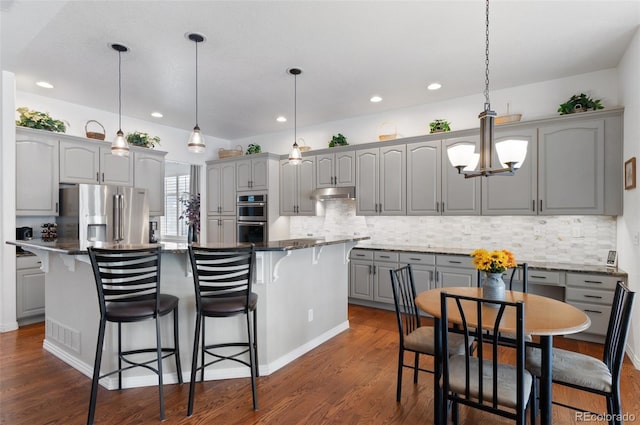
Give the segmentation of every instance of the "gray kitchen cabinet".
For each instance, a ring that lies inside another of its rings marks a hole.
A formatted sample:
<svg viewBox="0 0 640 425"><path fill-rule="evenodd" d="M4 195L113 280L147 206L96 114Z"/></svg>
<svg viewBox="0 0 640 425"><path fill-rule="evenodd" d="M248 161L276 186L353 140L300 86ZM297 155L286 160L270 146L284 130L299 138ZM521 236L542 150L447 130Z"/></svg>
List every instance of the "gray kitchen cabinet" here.
<svg viewBox="0 0 640 425"><path fill-rule="evenodd" d="M496 143L505 140L524 140L528 141L527 150L527 157L513 176L492 176L482 179L482 215L536 215L538 211L537 173L537 127L529 127L510 129L496 129L494 139ZM495 149L493 155L493 168L502 168Z"/></svg>
<svg viewBox="0 0 640 425"><path fill-rule="evenodd" d="M164 180L165 158L166 152L149 150L147 151L138 151L132 152L134 167L134 184L136 188L142 188L146 189L150 217L164 216L165 212Z"/></svg>
<svg viewBox="0 0 640 425"><path fill-rule="evenodd" d="M435 254L429 254L409 252L400 252L399 257L399 267L407 265L411 265L412 271L414 278L414 283L417 294L436 287L435 279L436 279Z"/></svg>
<svg viewBox="0 0 640 425"><path fill-rule="evenodd" d="M604 119L593 119L558 123L539 128L539 158L538 187L539 197L538 202L539 214L547 215L570 214L604 214L605 146L604 132L605 124Z"/></svg>
<svg viewBox="0 0 640 425"><path fill-rule="evenodd" d="M436 287L442 288L451 287L474 287L478 285L478 273L472 263L472 258L469 256L443 255L436 255Z"/></svg>
<svg viewBox="0 0 640 425"><path fill-rule="evenodd" d="M346 151L342 152L316 155L316 188L356 186L355 169L355 151Z"/></svg>
<svg viewBox="0 0 640 425"><path fill-rule="evenodd" d="M477 152L479 148L479 136L468 136L470 137L455 138L444 140L441 156L442 165L443 169L442 174L442 201L441 210L443 215L480 215L481 211L481 178L471 178L467 179L456 170L450 163L447 152L448 147L458 143L462 143L466 142L475 144Z"/></svg>
<svg viewBox="0 0 640 425"><path fill-rule="evenodd" d="M249 158L237 161L236 166L236 187L238 191L259 190L268 190L269 179L268 158L264 157L260 158Z"/></svg>
<svg viewBox="0 0 640 425"><path fill-rule="evenodd" d="M399 267L398 262L398 252L379 251L375 251L374 256L373 271L374 285L373 300L376 302L394 305L394 301L392 285L390 271L397 269Z"/></svg>
<svg viewBox="0 0 640 425"><path fill-rule="evenodd" d="M207 217L207 243L214 243L235 244L237 239L236 229L236 220L235 216L219 216L215 217Z"/></svg>
<svg viewBox="0 0 640 425"><path fill-rule="evenodd" d="M40 269L41 263L37 256L22 256L16 258L16 316L20 325L44 320L45 306L45 273Z"/></svg>
<svg viewBox="0 0 640 425"><path fill-rule="evenodd" d="M207 162L206 167L207 185L207 216L236 216L236 161L217 162Z"/></svg>
<svg viewBox="0 0 640 425"><path fill-rule="evenodd" d="M567 337L603 343L606 336L614 293L619 277L600 274L594 274L576 273L566 272L566 302L584 311L589 317L591 321L591 326L586 330L578 334L572 335L567 335Z"/></svg>
<svg viewBox="0 0 640 425"><path fill-rule="evenodd" d="M280 161L280 215L315 215L315 201L310 198L311 194L316 186L315 181L316 159L313 155L307 157L303 157L301 163L297 165L292 164L286 159Z"/></svg>
<svg viewBox="0 0 640 425"><path fill-rule="evenodd" d="M373 301L373 251L360 249L353 249L350 254L349 283L349 297L355 299Z"/></svg>
<svg viewBox="0 0 640 425"><path fill-rule="evenodd" d="M134 167L132 156L125 157L112 155L110 147L106 142L103 147L97 142L86 141L79 142L63 140L60 143L60 183L110 184L124 186L133 186L134 178Z"/></svg>
<svg viewBox="0 0 640 425"><path fill-rule="evenodd" d="M441 167L442 169L441 140L416 143L407 145L407 215L438 215L442 214L441 210L442 194L442 188Z"/></svg>
<svg viewBox="0 0 640 425"><path fill-rule="evenodd" d="M43 132L18 128L16 134L16 216L58 216L59 159L58 139L47 135L39 134Z"/></svg>
<svg viewBox="0 0 640 425"><path fill-rule="evenodd" d="M361 215L406 215L406 145L396 145L380 148L356 150L356 214Z"/></svg>

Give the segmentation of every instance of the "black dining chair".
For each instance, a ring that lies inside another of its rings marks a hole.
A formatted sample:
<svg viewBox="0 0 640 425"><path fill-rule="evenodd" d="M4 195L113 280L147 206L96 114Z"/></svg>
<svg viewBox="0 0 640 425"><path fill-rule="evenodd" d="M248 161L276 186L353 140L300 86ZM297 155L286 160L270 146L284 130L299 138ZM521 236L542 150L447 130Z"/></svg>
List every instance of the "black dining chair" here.
<svg viewBox="0 0 640 425"><path fill-rule="evenodd" d="M160 263L161 255L159 247L144 249L102 249L89 247L88 252L96 283L100 312L100 319L87 424L94 424L99 379L118 373L118 388L122 390L122 372L135 367L143 367L158 374L158 381L160 412L160 419L165 420L163 392L163 376L162 359L174 355L179 384L183 382L180 360L178 325L178 306L179 300L176 296L160 293ZM156 346L152 348L135 349L122 351L122 324L146 320L155 320ZM113 371L100 375L105 332L107 322L117 323L118 345L118 368ZM173 312L174 348L162 347L159 318ZM133 355L137 358L143 353L155 353L154 357L149 360L133 360Z"/></svg>
<svg viewBox="0 0 640 425"><path fill-rule="evenodd" d="M399 343L396 398L398 402L401 400L402 380L403 367L413 369L414 373L414 383L418 382L418 371L433 373L432 370L421 368L419 364L419 358L421 354L433 356L435 352L434 341L434 327L421 324L420 312L415 303L416 293L411 264L394 270L390 270L394 302L400 339ZM449 342L452 353L463 353L465 349L463 336L453 335ZM405 352L415 353L413 364L405 363Z"/></svg>
<svg viewBox="0 0 640 425"><path fill-rule="evenodd" d="M459 416L458 405L462 404L494 414L512 419L522 425L526 424L526 409L530 399L533 378L525 368L524 303L490 300L492 306L483 306L487 300L441 292L441 331L443 345L442 366L443 412L447 412L446 404L451 403L451 411L453 423L458 424ZM500 362L500 351L508 349L499 343L497 338L486 338L486 334L478 329L488 329L492 335L498 334L505 315L510 309L515 319L515 364ZM464 336L466 351L462 354L451 353L448 343L453 336ZM450 328L447 322L455 316L461 319L454 321L459 327ZM473 337L476 342L475 351L467 345Z"/></svg>
<svg viewBox="0 0 640 425"><path fill-rule="evenodd" d="M590 393L601 395L606 398L607 410L610 424L622 424L623 411L621 406L620 387L621 371L625 353L625 348L635 294L620 280L616 286L604 347L602 360L583 354L557 348L553 348L552 357L552 379L554 383ZM534 376L534 395L537 396L536 379L541 376L542 363L540 350L532 347L527 349L526 367ZM554 404L585 413L596 414L574 406L553 401ZM532 413L537 414L536 408ZM536 419L532 416L532 422Z"/></svg>
<svg viewBox="0 0 640 425"><path fill-rule="evenodd" d="M254 411L258 409L256 385L256 378L259 374L257 355L257 309L258 295L252 291L253 270L255 259L254 246L231 248L212 248L198 247L189 245L188 249L193 272L195 290L196 312L195 334L187 416L191 416L193 412L195 385L197 371L201 370L200 381L204 380L205 367L224 361L233 361L249 367L250 371ZM246 325L247 337L246 341L206 343L205 318L229 318L243 315L246 317ZM227 349L235 347L240 350L230 354ZM198 367L198 353L201 361ZM207 362L207 356L214 358Z"/></svg>

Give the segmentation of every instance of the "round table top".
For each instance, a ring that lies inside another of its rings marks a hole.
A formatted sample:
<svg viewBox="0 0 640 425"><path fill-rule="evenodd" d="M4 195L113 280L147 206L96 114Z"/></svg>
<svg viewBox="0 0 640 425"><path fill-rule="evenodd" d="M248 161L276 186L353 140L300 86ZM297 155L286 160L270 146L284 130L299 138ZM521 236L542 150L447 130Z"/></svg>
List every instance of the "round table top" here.
<svg viewBox="0 0 640 425"><path fill-rule="evenodd" d="M581 310L564 302L542 296L515 291L506 290L505 295L505 301L513 302L524 301L525 325L525 334L534 335L563 335L581 332L589 327L591 323L589 317ZM440 317L441 304L440 293L445 292L451 294L482 298L482 288L470 287L451 287L433 289L420 293L416 298L416 304L420 309L434 317ZM501 321L500 330L504 332L515 331L515 309L507 308ZM451 304L448 308L448 322L462 324L456 307L452 300L448 300ZM483 305L483 316L487 319L486 323L492 326L498 309ZM471 326L479 325L470 321L476 319L476 314L469 311L466 316ZM475 310L475 302L470 304Z"/></svg>

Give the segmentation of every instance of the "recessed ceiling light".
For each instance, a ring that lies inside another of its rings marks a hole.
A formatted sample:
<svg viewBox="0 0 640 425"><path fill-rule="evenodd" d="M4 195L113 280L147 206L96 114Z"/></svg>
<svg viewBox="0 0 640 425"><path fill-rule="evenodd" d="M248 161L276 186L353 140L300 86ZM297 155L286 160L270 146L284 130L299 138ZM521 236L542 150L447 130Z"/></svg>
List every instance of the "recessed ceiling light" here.
<svg viewBox="0 0 640 425"><path fill-rule="evenodd" d="M52 89L54 86L48 82L44 81L41 81L36 83L37 86L49 89Z"/></svg>
<svg viewBox="0 0 640 425"><path fill-rule="evenodd" d="M437 90L441 88L442 87L440 83L432 83L427 86L428 91L429 90Z"/></svg>
<svg viewBox="0 0 640 425"><path fill-rule="evenodd" d="M276 121L283 123L287 121L287 118L283 116L278 116L276 119Z"/></svg>
<svg viewBox="0 0 640 425"><path fill-rule="evenodd" d="M381 102L383 100L382 97L375 95L370 98L370 102L375 103Z"/></svg>
<svg viewBox="0 0 640 425"><path fill-rule="evenodd" d="M162 118L163 116L163 114L159 112L153 112L152 111L151 116L157 118Z"/></svg>

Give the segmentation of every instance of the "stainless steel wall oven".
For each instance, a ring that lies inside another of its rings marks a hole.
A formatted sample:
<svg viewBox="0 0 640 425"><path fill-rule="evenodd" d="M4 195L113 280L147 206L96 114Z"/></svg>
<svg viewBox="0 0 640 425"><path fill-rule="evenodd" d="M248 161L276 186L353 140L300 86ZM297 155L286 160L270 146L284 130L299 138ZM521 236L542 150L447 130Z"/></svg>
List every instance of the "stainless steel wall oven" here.
<svg viewBox="0 0 640 425"><path fill-rule="evenodd" d="M252 242L259 243L268 241L267 194L250 194L248 195L238 195L237 200L237 242Z"/></svg>

